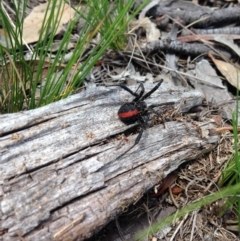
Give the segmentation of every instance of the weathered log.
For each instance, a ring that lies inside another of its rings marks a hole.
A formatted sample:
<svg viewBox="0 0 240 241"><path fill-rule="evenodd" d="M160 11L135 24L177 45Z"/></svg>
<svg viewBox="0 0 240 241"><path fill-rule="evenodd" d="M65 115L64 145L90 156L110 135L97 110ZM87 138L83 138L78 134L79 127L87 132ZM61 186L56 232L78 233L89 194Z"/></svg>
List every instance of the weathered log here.
<svg viewBox="0 0 240 241"><path fill-rule="evenodd" d="M146 130L139 144L121 156L134 142L137 134L128 137L129 141L116 139L115 136L130 128L119 121L116 113L121 104L128 99L132 99L129 93L117 87L101 87L87 90L60 101L38 109L0 116L0 237L4 240L54 240L82 240L88 237L105 225L119 213L131 204L135 202L148 190L168 174L177 168L180 164L193 159L211 150L217 143L217 136L208 136L208 129L213 127L196 122L180 122L174 121L165 123L165 127L161 125L156 125ZM182 88L175 89L164 84L147 100L147 104L158 104L174 102L177 109L183 113L193 107L202 104L203 96L199 91L187 91ZM151 89L154 85L149 85L146 89Z"/></svg>

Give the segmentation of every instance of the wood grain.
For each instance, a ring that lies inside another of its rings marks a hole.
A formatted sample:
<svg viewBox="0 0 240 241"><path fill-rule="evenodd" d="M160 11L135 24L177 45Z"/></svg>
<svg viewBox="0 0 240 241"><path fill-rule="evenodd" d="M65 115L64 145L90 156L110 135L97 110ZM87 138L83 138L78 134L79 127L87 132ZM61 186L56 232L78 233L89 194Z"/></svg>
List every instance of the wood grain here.
<svg viewBox="0 0 240 241"><path fill-rule="evenodd" d="M117 159L119 155L125 151L134 143L137 133L128 137L128 141L124 140L118 140L117 136L133 126L126 126L118 120L117 111L121 104L127 99L131 101L133 96L118 87L98 87L87 90L60 101L38 109L12 114L0 115L0 237L4 240L20 240L20 236L26 240L84 240L109 222L131 204L136 202L147 191L181 164L197 157L209 151L216 146L218 139L217 134L213 136L208 135L208 130L214 128L211 124L206 124L195 122L182 122L172 121L162 125L156 125L146 130L140 142L126 154ZM174 102L174 107L184 113L193 107L201 104L204 96L198 91L188 91L182 88L175 88L164 84L147 100L147 104L158 104ZM153 83L145 87L147 91L153 88Z"/></svg>

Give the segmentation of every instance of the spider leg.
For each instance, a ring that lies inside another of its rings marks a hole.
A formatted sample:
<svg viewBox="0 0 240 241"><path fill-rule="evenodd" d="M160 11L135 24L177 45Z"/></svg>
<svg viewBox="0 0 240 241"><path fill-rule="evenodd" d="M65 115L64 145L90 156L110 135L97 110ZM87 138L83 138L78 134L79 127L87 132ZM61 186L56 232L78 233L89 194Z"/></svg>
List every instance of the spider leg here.
<svg viewBox="0 0 240 241"><path fill-rule="evenodd" d="M152 106L150 106L149 109L151 111L158 116L161 120L165 129L166 129L165 120L164 116L159 113L158 112L154 110Z"/></svg>
<svg viewBox="0 0 240 241"><path fill-rule="evenodd" d="M153 108L162 106L173 105L176 103L172 101L172 102L163 103L157 104L153 104L149 106L149 108Z"/></svg>
<svg viewBox="0 0 240 241"><path fill-rule="evenodd" d="M152 112L160 118L161 118L161 120L165 129L166 129L165 120L164 116L163 116L152 108L157 106L152 105L148 107L149 111L151 111Z"/></svg>
<svg viewBox="0 0 240 241"><path fill-rule="evenodd" d="M148 110L160 117L161 115L161 114L153 109L156 107L157 107L169 105L173 105L176 103L174 102L168 102L168 103L154 104L153 104L149 106L148 105Z"/></svg>
<svg viewBox="0 0 240 241"><path fill-rule="evenodd" d="M139 94L138 94L134 92L126 86L122 84L118 84L116 85L109 85L112 86L118 86L122 88L137 98L134 99L139 98Z"/></svg>
<svg viewBox="0 0 240 241"><path fill-rule="evenodd" d="M145 91L145 89L142 83L140 83L139 86L136 91L140 88L141 88L141 90L139 94L138 93L138 97L136 97L133 101L133 102L137 102L140 98L141 100L141 98L143 95Z"/></svg>
<svg viewBox="0 0 240 241"><path fill-rule="evenodd" d="M143 120L145 119L141 116L139 120L140 124L141 124L141 128L139 133L133 145L120 155L115 159L117 160L123 156L129 151L136 145L138 144L142 136L143 132L146 128L147 127L150 116L148 113L146 120Z"/></svg>
<svg viewBox="0 0 240 241"><path fill-rule="evenodd" d="M169 102L167 103L163 103L155 105L154 104L149 106L148 109L150 111L155 114L159 117L160 117L165 129L166 129L165 120L164 116L160 113L154 110L154 109L152 108L161 106L166 105L172 105L176 103L172 102Z"/></svg>
<svg viewBox="0 0 240 241"><path fill-rule="evenodd" d="M148 111L150 111L159 117L162 115L153 109L153 108L158 106L152 105L148 107Z"/></svg>
<svg viewBox="0 0 240 241"><path fill-rule="evenodd" d="M142 96L140 100L142 101L147 98L154 92L159 88L163 81L163 79L161 79L159 83L158 81L158 84L151 90L144 95Z"/></svg>
<svg viewBox="0 0 240 241"><path fill-rule="evenodd" d="M140 83L139 88L138 86L137 91L140 87L141 89L141 90L139 94L138 94L135 92L134 92L126 86L122 84L112 85L110 86L118 86L122 88L134 96L135 96L135 100L134 98L133 102L137 102L143 95L145 91L144 87L142 83Z"/></svg>
<svg viewBox="0 0 240 241"><path fill-rule="evenodd" d="M133 146L137 145L139 142L142 136L144 130L147 128L150 117L150 115L151 114L147 113L147 116L145 120L142 116L140 116L139 121L141 124L141 128L137 137Z"/></svg>
<svg viewBox="0 0 240 241"><path fill-rule="evenodd" d="M133 146L137 145L139 142L142 136L143 132L145 128L141 127L141 130L140 130L138 135Z"/></svg>

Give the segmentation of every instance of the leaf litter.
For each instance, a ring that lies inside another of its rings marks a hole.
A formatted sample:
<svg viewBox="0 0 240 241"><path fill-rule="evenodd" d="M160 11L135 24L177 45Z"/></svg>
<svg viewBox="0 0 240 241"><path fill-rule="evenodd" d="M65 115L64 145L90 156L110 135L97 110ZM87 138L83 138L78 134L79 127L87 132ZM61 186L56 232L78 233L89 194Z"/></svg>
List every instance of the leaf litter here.
<svg viewBox="0 0 240 241"><path fill-rule="evenodd" d="M203 120L207 116L220 127L221 136L218 147L193 162L185 164L172 174L171 181L165 181L155 188L159 194L156 198L153 189L136 204L130 207L128 211L110 224L92 240L118 240L120 235L123 239L131 238L142 228L175 212L177 208L182 207L211 193L218 190L217 183L224 165L233 151L232 134L229 124L230 117L221 112L222 106L229 107L228 102L234 99L225 86L227 81L238 89L239 64L233 64L231 60L239 56L239 45L234 45L234 49L225 42L221 42L228 51L219 48L219 39L205 33L202 35L187 25L195 24L186 20L180 24L178 19L174 17L176 6L171 4L179 4L178 7L184 4L180 1L167 5L158 6L158 1L152 2L149 11L140 14L141 19L133 21L130 27L128 48L124 51L116 51L110 50L103 55L101 61L92 69L84 83L87 87L89 83L100 84L111 84L118 81L134 84L140 81L152 82L163 76L174 84L170 77L174 76L180 86L187 84L189 88L198 88L206 83L197 82L197 78L206 80L208 74L210 84L213 77L218 77L218 85L224 88L221 96L228 98L221 102L216 99L215 92L220 91L212 86L207 89L204 85L203 91L208 100L206 107L198 113L198 118ZM222 203L219 201L188 214L182 220L178 220L171 226L148 238L148 240L164 239L169 240L238 240L236 233L228 231L232 228L226 221L231 218L236 219L233 210L227 213L221 218L217 216ZM23 38L28 44L38 41L40 27L43 21L42 15L46 9L43 3L36 6L30 14L26 17L24 25ZM173 22L180 25L184 24L183 30L189 30L188 35L179 35L174 39L161 42L168 34ZM74 11L66 3L63 8L64 15L59 22L59 26L56 32L57 35L64 29L64 25L73 17ZM176 71L169 67L165 59L166 52L173 52L177 63ZM9 62L6 66L1 66L1 72L4 76L8 72L12 72L12 67ZM203 25L205 29L216 27L207 25L207 21L203 20L198 22L197 18L196 28ZM197 6L198 10L208 14L213 12L212 8ZM193 10L192 2L185 3L185 13ZM222 76L215 72L211 72L211 59ZM225 39L239 40L240 36L233 33ZM2 44L7 41L1 28L0 39ZM199 72L205 76L196 76L197 65L200 65ZM184 44L190 39L195 42L191 45ZM33 65L33 71L38 65L37 60ZM11 81L17 81L17 77L11 77ZM158 12L160 6L164 14ZM150 46L148 41L155 41ZM46 61L45 68L50 63ZM187 73L190 75L181 75L181 73ZM187 61L186 55L191 56ZM230 28L226 24L223 28ZM206 53L210 58L206 60ZM225 83L221 84L224 77ZM192 51L196 48L200 51ZM0 86L4 84L0 80ZM201 62L203 58L206 63ZM138 225L139 221L143 224ZM231 104L231 110L234 109Z"/></svg>

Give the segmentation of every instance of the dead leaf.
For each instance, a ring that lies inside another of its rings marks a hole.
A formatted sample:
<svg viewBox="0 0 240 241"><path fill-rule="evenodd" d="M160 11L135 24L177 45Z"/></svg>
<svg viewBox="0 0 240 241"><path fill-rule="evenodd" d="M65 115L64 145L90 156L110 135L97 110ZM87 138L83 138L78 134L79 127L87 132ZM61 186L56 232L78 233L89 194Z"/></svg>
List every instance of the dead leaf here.
<svg viewBox="0 0 240 241"><path fill-rule="evenodd" d="M216 124L220 126L222 123L222 121L223 119L221 115L212 115L212 119Z"/></svg>
<svg viewBox="0 0 240 241"><path fill-rule="evenodd" d="M209 54L209 56L212 60L216 66L219 70L224 76L230 84L239 89L240 83L239 85L240 77L240 70L235 67L235 66L231 64L217 59L212 56L214 55Z"/></svg>
<svg viewBox="0 0 240 241"><path fill-rule="evenodd" d="M132 21L129 25L129 26L131 30L130 32L132 32L141 27L146 31L146 35L147 41L152 41L157 40L159 39L161 35L159 30L157 28L155 23L151 22L149 18L143 18L143 19Z"/></svg>
<svg viewBox="0 0 240 241"><path fill-rule="evenodd" d="M239 57L240 55L240 49L238 45L234 43L232 39L226 38L223 36L215 36L214 39L216 41L227 46L233 50Z"/></svg>
<svg viewBox="0 0 240 241"><path fill-rule="evenodd" d="M43 23L46 14L46 18L49 18L51 11L54 11L54 19L59 18L58 21L58 26L56 32L57 35L61 30L64 23L65 24L71 20L74 16L75 12L68 4L62 2L62 1L58 1L60 2L54 6L54 10L51 5L48 8L48 3L41 4L34 8L30 14L25 18L23 25L23 39L27 42L25 43L30 43L38 41ZM59 16L56 15L59 13Z"/></svg>

